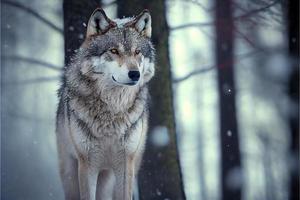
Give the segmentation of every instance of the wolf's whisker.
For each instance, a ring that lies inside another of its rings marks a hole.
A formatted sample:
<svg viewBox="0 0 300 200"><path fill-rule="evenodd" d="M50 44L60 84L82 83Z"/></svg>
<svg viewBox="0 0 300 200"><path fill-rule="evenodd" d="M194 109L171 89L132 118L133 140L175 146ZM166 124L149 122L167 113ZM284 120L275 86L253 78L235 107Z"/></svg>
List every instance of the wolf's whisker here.
<svg viewBox="0 0 300 200"><path fill-rule="evenodd" d="M85 75L93 71L93 69L91 69L86 72L82 74Z"/></svg>
<svg viewBox="0 0 300 200"><path fill-rule="evenodd" d="M98 74L105 74L102 72L98 72L94 71L93 73Z"/></svg>

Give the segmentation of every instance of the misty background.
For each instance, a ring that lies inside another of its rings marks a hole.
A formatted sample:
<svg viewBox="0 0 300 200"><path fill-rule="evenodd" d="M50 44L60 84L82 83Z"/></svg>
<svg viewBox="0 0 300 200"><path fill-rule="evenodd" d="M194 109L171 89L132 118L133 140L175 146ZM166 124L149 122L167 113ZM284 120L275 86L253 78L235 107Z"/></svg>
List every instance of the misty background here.
<svg viewBox="0 0 300 200"><path fill-rule="evenodd" d="M63 2L59 0L44 1L34 0L1 0L1 200L38 200L63 199L63 192L59 174L56 146L55 127L55 118L58 99L56 94L60 84L59 80L65 60ZM297 101L293 101L289 92L291 76L299 72L299 64L295 70L289 51L289 40L299 45L299 37L289 38L287 10L285 6L287 1L272 1L262 0L248 1L236 0L232 2L234 9L233 16L244 16L234 20L234 73L235 87L234 91L240 159L241 165L231 170L225 181L227 186L241 191L241 200L282 200L293 199L296 194L291 189L291 175L298 177L299 151L291 152L291 144L300 137L292 137L290 119L298 117L297 124L299 128L299 95ZM216 42L215 23L215 1L203 0L164 0L166 9L165 14L169 28L168 38L174 113L176 128L176 137L184 192L187 200L222 200L222 167L220 133L220 112L218 75L215 50ZM167 145L171 137L163 127L151 130L149 138L156 145ZM104 0L102 6L110 18L117 18L117 1ZM232 88L225 84L222 89L228 95L232 95ZM161 191L158 186L155 192L156 199L164 199ZM229 139L236 133L228 128L226 135ZM87 21L75 24L85 30ZM76 35L80 41L84 38L85 32ZM74 31L75 25L67 27L68 31ZM150 10L152 16L156 15L156 10ZM152 20L152 26L156 26L156 21ZM138 14L142 10L137 10L134 14ZM299 76L295 83L299 85Z"/></svg>

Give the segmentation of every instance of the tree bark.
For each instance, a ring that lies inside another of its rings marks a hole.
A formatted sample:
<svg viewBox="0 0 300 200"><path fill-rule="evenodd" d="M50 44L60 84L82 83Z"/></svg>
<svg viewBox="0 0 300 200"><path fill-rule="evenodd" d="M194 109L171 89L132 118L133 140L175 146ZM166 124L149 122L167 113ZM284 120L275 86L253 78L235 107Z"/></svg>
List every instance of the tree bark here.
<svg viewBox="0 0 300 200"><path fill-rule="evenodd" d="M203 135L204 137L204 133L201 124L202 121L203 123L202 117L205 116L201 113L202 111L201 109L203 105L201 93L200 92L202 88L200 85L197 85L195 89L197 94L196 93L197 111L197 118L198 124L197 129L199 133L198 134L198 149L197 147L198 155L197 160L199 172L199 181L201 186L200 187L200 196L199 194L201 200L206 200L207 198L206 180L204 179L206 178L205 173L206 171L204 163L205 163L204 156L204 145L205 141Z"/></svg>
<svg viewBox="0 0 300 200"><path fill-rule="evenodd" d="M173 97L171 81L171 76L168 43L169 32L166 17L166 12L165 1L161 0L154 1L144 0L118 0L118 15L119 17L136 15L144 9L149 9L152 17L152 40L156 49L157 60L156 65L156 75L150 83L150 92L152 100L150 106L150 119L147 143L142 165L139 175L139 180L140 199L147 200L174 199L178 200L185 199L179 162L176 139L174 114L173 105ZM158 126L165 126L168 130L169 142L166 146L160 147L157 146L151 142L152 130Z"/></svg>
<svg viewBox="0 0 300 200"><path fill-rule="evenodd" d="M290 117L291 143L290 147L295 166L291 169L290 192L290 200L299 200L299 0L288 0L287 3L287 13L288 31L288 35L287 37L289 50L290 64L292 71L289 82L289 94L292 105L297 105L293 110L294 113L291 113Z"/></svg>
<svg viewBox="0 0 300 200"><path fill-rule="evenodd" d="M219 113L220 125L221 158L222 168L221 172L222 176L221 181L222 198L225 200L241 200L241 189L242 177L241 170L239 141L236 115L235 94L234 71L234 30L233 17L232 0L215 0L216 5L215 18L216 46L215 45L216 56L216 60L218 68L218 81L219 103L220 115Z"/></svg>

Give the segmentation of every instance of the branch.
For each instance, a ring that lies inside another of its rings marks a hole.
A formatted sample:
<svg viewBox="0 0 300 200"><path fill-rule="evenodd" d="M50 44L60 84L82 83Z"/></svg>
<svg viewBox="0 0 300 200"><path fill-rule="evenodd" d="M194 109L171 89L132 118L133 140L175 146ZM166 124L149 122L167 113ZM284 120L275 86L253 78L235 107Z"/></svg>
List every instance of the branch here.
<svg viewBox="0 0 300 200"><path fill-rule="evenodd" d="M233 19L240 20L244 19L245 18L249 17L258 13L263 12L267 10L271 7L279 3L280 1L281 0L278 0L274 1L271 3L263 7L256 9L254 9L244 14L233 18Z"/></svg>
<svg viewBox="0 0 300 200"><path fill-rule="evenodd" d="M175 84L179 83L180 82L184 81L191 77L196 75L199 74L210 71L216 68L215 67L214 65L213 67L209 67L195 70L196 71L191 72L184 76L180 78L173 79L172 83L173 82Z"/></svg>
<svg viewBox="0 0 300 200"><path fill-rule="evenodd" d="M190 3L195 5L198 6L205 11L209 12L210 11L212 10L210 9L205 7L203 4L196 0L182 0L178 2L185 3ZM168 1L173 2L177 2L179 1L169 0Z"/></svg>
<svg viewBox="0 0 300 200"><path fill-rule="evenodd" d="M254 42L250 39L243 33L236 28L235 31L238 35L246 41L250 46L254 48L258 48Z"/></svg>
<svg viewBox="0 0 300 200"><path fill-rule="evenodd" d="M193 76L207 72L212 70L216 68L216 66L212 66L210 67L198 69L195 70L180 78L174 78L172 81L173 84L176 84L186 80ZM260 51L251 51L253 52L244 53L244 54L237 55L235 56L239 59L242 59L247 58L254 55L258 53Z"/></svg>
<svg viewBox="0 0 300 200"><path fill-rule="evenodd" d="M19 85L30 84L41 83L45 83L53 81L57 81L61 79L60 78L59 76L54 76L56 77L43 77L31 79L18 81L14 81L2 82L5 86L5 84L8 85Z"/></svg>
<svg viewBox="0 0 300 200"><path fill-rule="evenodd" d="M275 5L280 1L278 0L263 7L256 9L254 9L250 11L245 14L239 16L233 17L233 20L239 21L237 20L242 20L260 12L266 11L266 10ZM213 20L212 22L192 23L177 26L173 27L169 27L170 31L178 30L186 28L194 27L205 26L211 26L215 24L215 23Z"/></svg>
<svg viewBox="0 0 300 200"><path fill-rule="evenodd" d="M13 7L18 8L37 18L39 20L44 23L51 28L57 32L61 34L63 34L63 29L57 26L49 20L42 16L37 12L30 8L25 6L24 5L17 2L9 1L5 0L1 2L3 3Z"/></svg>
<svg viewBox="0 0 300 200"><path fill-rule="evenodd" d="M233 9L238 10L240 10L245 13L246 13L249 11L238 4L240 3L234 2L233 1L233 5L235 8ZM259 21L260 20L253 20L252 18L248 18L245 20L249 21L252 25L257 25Z"/></svg>
<svg viewBox="0 0 300 200"><path fill-rule="evenodd" d="M44 67L58 71L62 71L62 68L53 64L43 61L32 58L30 58L19 56L0 56L4 59L15 61L27 62L28 63L42 66L43 67Z"/></svg>
<svg viewBox="0 0 300 200"><path fill-rule="evenodd" d="M50 120L46 117L44 118L36 117L36 115L28 113L24 114L21 114L21 112L11 111L9 111L9 110L5 112L6 115L16 118L21 118L25 120L43 121L48 121Z"/></svg>
<svg viewBox="0 0 300 200"><path fill-rule="evenodd" d="M200 23L190 23L177 26L171 27L169 29L170 31L174 31L186 28L195 27L197 27L210 26L215 24L212 22L202 22L204 23L198 22Z"/></svg>

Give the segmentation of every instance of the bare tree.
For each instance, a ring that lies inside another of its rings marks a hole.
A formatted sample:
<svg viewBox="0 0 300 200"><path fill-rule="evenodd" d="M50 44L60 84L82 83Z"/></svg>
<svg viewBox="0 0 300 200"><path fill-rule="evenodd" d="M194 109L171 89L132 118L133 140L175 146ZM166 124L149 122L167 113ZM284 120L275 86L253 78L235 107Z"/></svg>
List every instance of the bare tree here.
<svg viewBox="0 0 300 200"><path fill-rule="evenodd" d="M289 82L289 94L292 105L296 105L292 112L295 112L290 115L291 143L290 147L295 166L292 170L290 185L290 200L299 200L299 0L288 0L285 9L287 9L288 34L288 42L290 61L290 66L292 70Z"/></svg>
<svg viewBox="0 0 300 200"><path fill-rule="evenodd" d="M156 48L157 54L157 62L155 78L150 82L150 91L152 99L150 107L150 127L144 160L142 164L142 168L139 174L140 198L144 200L149 199L153 200L160 199L185 199L183 189L181 173L179 164L176 140L173 101L172 86L168 45L169 30L166 20L166 9L164 0L151 1L145 0L123 0L118 2L118 17L131 16L140 12L145 8L149 9L152 14L153 27L152 40ZM166 127L168 131L169 143L164 146L157 146L149 140L153 135L153 130L157 127Z"/></svg>
<svg viewBox="0 0 300 200"><path fill-rule="evenodd" d="M197 161L198 165L200 185L200 195L202 200L206 200L208 196L207 193L206 182L205 177L206 179L205 173L206 171L204 163L205 163L204 154L204 145L205 141L203 135L204 137L204 132L202 127L201 120L203 123L203 119L202 119L204 115L200 112L202 112L201 108L203 107L203 102L201 94L202 86L203 85L197 84L196 89L195 87L196 92L197 118L198 123L197 130L199 131L198 136L198 142L197 140L198 148L197 147L198 154Z"/></svg>
<svg viewBox="0 0 300 200"><path fill-rule="evenodd" d="M216 40L216 60L218 68L218 85L220 113L220 130L222 167L222 196L224 200L230 199L233 200L237 200L241 199L241 189L239 183L235 182L239 177L241 181L240 154L236 114L235 95L234 70L233 66L234 64L234 26L233 17L232 0L216 0L215 22Z"/></svg>
<svg viewBox="0 0 300 200"><path fill-rule="evenodd" d="M29 7L23 4L18 2L12 1L10 1L4 0L0 2L8 5L22 10L33 16L37 19L39 20L49 27L53 30L61 34L63 33L62 29L46 18L36 11Z"/></svg>

